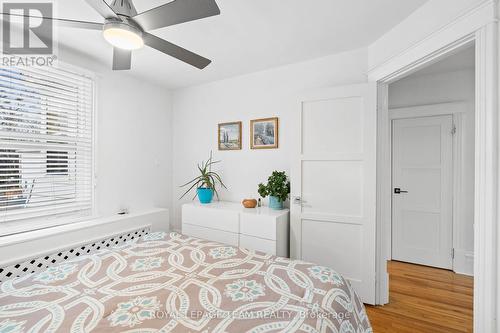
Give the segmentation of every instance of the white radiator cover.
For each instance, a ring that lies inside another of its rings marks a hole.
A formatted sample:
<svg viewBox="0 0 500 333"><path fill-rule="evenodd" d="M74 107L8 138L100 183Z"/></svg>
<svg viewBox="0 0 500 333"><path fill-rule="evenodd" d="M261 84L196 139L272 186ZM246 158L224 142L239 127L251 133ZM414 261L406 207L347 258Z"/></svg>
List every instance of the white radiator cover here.
<svg viewBox="0 0 500 333"><path fill-rule="evenodd" d="M97 241L93 241L83 245L62 250L53 253L31 258L24 261L0 268L0 283L7 280L25 275L25 274L36 273L40 272L51 266L56 265L80 256L96 253L98 251L103 249L116 247L137 239L149 233L151 230L151 226L146 226L138 229L123 233Z"/></svg>
<svg viewBox="0 0 500 333"><path fill-rule="evenodd" d="M36 272L50 266L81 255L86 255L104 248L120 245L152 231L169 231L169 213L167 209L154 209L144 212L93 219L88 221L15 235L0 237L0 282L26 273Z"/></svg>

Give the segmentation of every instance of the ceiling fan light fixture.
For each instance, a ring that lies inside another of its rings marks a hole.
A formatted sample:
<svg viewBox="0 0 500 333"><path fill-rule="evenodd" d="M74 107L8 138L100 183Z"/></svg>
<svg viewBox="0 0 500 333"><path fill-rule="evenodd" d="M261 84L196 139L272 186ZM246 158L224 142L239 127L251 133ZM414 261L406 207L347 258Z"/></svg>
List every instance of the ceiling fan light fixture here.
<svg viewBox="0 0 500 333"><path fill-rule="evenodd" d="M126 50L134 50L142 48L144 45L144 41L142 37L142 33L139 29L127 24L120 22L114 22L105 24L103 30L103 35L106 41L112 45L118 48Z"/></svg>

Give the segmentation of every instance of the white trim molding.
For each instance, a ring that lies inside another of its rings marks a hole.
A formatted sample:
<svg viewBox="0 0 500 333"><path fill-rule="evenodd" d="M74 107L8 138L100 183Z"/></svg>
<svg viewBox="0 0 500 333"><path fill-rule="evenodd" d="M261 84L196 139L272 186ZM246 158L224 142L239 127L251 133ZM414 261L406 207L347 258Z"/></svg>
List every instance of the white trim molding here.
<svg viewBox="0 0 500 333"><path fill-rule="evenodd" d="M450 51L458 50L463 46L468 44L475 39L475 32L488 24L498 21L496 13L497 0L486 0L481 2L458 17L456 19L410 47L399 53L394 55L381 64L368 70L368 77L370 81L382 81L388 83L401 78L405 75L408 75L421 68L424 64L429 65L440 60L442 56L449 55Z"/></svg>
<svg viewBox="0 0 500 333"><path fill-rule="evenodd" d="M498 62L498 31L497 22L487 25L476 32L476 107L475 150L476 154L475 175L475 204L474 243L475 253L474 270L475 274L474 289L474 327L476 332L498 332L496 313L498 304L497 294L498 280L497 272L498 242L497 236L498 210L498 134L498 74L497 70Z"/></svg>
<svg viewBox="0 0 500 333"><path fill-rule="evenodd" d="M390 138L389 113L387 102L387 85L423 67L433 63L475 42L476 53L475 176L474 260L474 332L493 333L500 331L497 317L500 313L499 301L500 293L498 287L499 271L498 238L500 230L496 228L498 222L499 188L498 180L499 168L499 137L498 96L499 92L498 39L498 0L487 0L482 2L450 23L401 53L394 56L378 67L371 69L368 75L370 81L378 82L379 91L378 112L379 121L377 161L383 163L378 165L378 177L386 176L381 168L390 158L390 153L380 148L386 145ZM378 178L377 220L377 263L378 287L377 302L384 305L388 300L386 262L383 255L387 250L384 238L385 231L382 221L388 219L387 208L390 204L386 198L387 184L382 183Z"/></svg>
<svg viewBox="0 0 500 333"><path fill-rule="evenodd" d="M393 120L394 119L400 119L420 117L443 115L455 114L459 113L463 113L467 112L466 104L461 102L446 102L448 103L431 104L427 105L409 106L411 107L393 108L389 109L389 118Z"/></svg>
<svg viewBox="0 0 500 333"><path fill-rule="evenodd" d="M471 251L466 251L459 249L455 249L455 253L454 266L458 267L458 269L454 269L455 272L459 274L471 276L473 275L474 267L474 253Z"/></svg>

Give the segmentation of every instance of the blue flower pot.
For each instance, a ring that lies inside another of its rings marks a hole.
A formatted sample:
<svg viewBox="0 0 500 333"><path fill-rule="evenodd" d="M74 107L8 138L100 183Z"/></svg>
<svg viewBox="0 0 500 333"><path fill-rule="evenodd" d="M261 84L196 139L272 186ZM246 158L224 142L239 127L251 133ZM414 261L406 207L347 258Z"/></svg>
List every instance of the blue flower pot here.
<svg viewBox="0 0 500 333"><path fill-rule="evenodd" d="M269 196L269 206L270 208L275 210L279 210L283 209L283 202L278 198L273 196Z"/></svg>
<svg viewBox="0 0 500 333"><path fill-rule="evenodd" d="M200 202L200 203L205 204L210 204L213 198L213 193L214 193L213 189L207 188L197 188L197 195Z"/></svg>

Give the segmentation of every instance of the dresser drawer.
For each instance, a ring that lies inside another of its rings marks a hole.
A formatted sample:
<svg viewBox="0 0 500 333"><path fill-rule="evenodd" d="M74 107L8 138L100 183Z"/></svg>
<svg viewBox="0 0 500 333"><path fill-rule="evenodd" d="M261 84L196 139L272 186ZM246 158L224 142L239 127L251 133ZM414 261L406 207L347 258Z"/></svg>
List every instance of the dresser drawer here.
<svg viewBox="0 0 500 333"><path fill-rule="evenodd" d="M276 240L276 219L272 217L262 215L243 213L241 214L240 233L242 234L270 240Z"/></svg>
<svg viewBox="0 0 500 333"><path fill-rule="evenodd" d="M276 242L271 240L263 239L255 237L240 234L240 242L239 246L245 248L263 252L272 255L276 255Z"/></svg>
<svg viewBox="0 0 500 333"><path fill-rule="evenodd" d="M200 226L183 223L182 228L182 233L186 235L212 241L230 245L235 246L239 246L239 235L236 233L227 232L203 227Z"/></svg>
<svg viewBox="0 0 500 333"><path fill-rule="evenodd" d="M239 213L236 211L217 209L207 207L197 206L183 205L182 210L182 222L193 225L235 233L239 233Z"/></svg>

